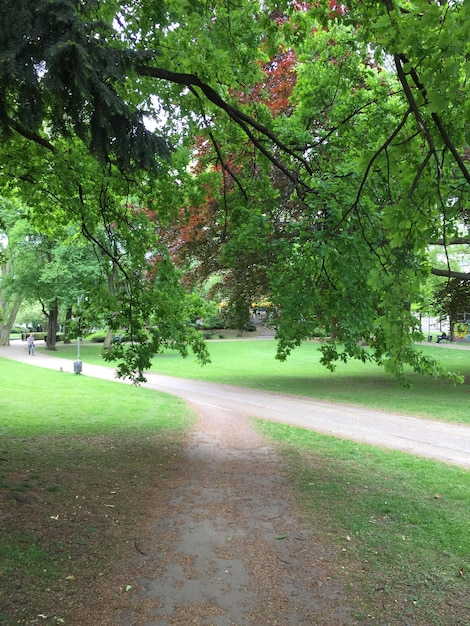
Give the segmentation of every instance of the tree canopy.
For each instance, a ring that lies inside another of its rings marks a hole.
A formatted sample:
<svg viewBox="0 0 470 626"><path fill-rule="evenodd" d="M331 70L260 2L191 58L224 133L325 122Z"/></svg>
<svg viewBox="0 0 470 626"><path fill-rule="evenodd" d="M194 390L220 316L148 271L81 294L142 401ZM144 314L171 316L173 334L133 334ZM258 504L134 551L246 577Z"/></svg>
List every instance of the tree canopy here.
<svg viewBox="0 0 470 626"><path fill-rule="evenodd" d="M434 375L442 372L413 345L421 333L409 307L430 273L460 279L454 269L432 268L427 251L429 245L469 244L467 227L470 174L468 67L470 24L469 3L420 0L337 3L226 1L104 2L97 0L4 0L0 9L0 127L3 139L0 172L0 195L18 195L30 208L30 220L46 233L73 222L109 261L112 288L102 307L111 327L128 326L135 343L120 348L124 375L141 377L153 353L172 342L183 351L191 345L203 361L208 356L198 338L184 326L185 294L181 274L202 279L217 271L232 302L242 307L261 297L271 300L281 359L322 325L331 337L323 346L324 363L332 367L336 359L373 358L400 375L405 364Z"/></svg>

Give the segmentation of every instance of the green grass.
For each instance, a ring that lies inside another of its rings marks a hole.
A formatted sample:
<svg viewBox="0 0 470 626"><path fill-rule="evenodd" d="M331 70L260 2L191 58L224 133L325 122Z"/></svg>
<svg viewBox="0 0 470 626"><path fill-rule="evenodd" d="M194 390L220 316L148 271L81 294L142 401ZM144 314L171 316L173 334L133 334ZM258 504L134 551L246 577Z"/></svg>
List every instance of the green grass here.
<svg viewBox="0 0 470 626"><path fill-rule="evenodd" d="M446 626L450 624L466 624L469 614L468 577L470 569L470 472L397 452L389 452L368 446L319 435L306 430L256 419L257 428L280 446L284 454L287 472L311 526L322 541L331 546L336 558L336 575L346 586L351 585L355 588L355 602L364 607L358 611L358 618L378 619L380 624L429 624ZM357 594L358 582L363 592Z"/></svg>
<svg viewBox="0 0 470 626"><path fill-rule="evenodd" d="M144 388L39 368L32 365L0 359L0 559L0 625L37 623L39 613L48 613L48 623L68 623L67 610L74 611L68 600L76 595L92 593L99 576L113 567L113 562L126 552L140 516L144 515L153 488L170 475L185 430L194 419L187 406L179 399Z"/></svg>
<svg viewBox="0 0 470 626"><path fill-rule="evenodd" d="M47 550L38 546L37 543L40 538L35 532L17 530L9 535L7 541L2 541L0 548L0 562L2 565L2 576L7 580L15 579L19 570L26 572L28 577L39 580L44 584L50 584L63 574L63 570L57 563L57 557L59 550Z"/></svg>
<svg viewBox="0 0 470 626"><path fill-rule="evenodd" d="M81 579L86 571L91 584L110 558L126 547L127 533L121 542L110 536L107 503L115 503L121 492L119 519L124 530L132 533L136 511L133 502L145 502L153 485L160 480L170 480L180 434L192 419L182 401L144 388L48 370L0 358L0 395L3 404L0 419L0 491L13 491L32 499L33 508L10 502L10 516L19 515L13 529L0 528L0 623L29 623L37 614L36 607L48 602L60 619L64 594L74 593L72 578ZM282 451L285 471L305 513L305 520L331 558L331 573L345 588L344 604L355 607L355 616L359 623L403 624L443 626L467 624L470 605L467 592L470 564L470 471L411 456L320 435L315 432L255 419L256 427ZM309 344L296 351L287 364L274 361L274 342L268 341L210 343L213 364L205 368L171 353L155 358L156 369L166 374L226 382L341 401L367 400L394 411L403 396L407 413L411 405L441 420L448 402L451 412L463 416L468 407L468 384L457 388L414 376L414 386L407 390L372 366L355 363L339 367L338 378L319 367L317 346ZM468 376L470 352L428 347L453 368ZM83 345L82 360L103 364L99 346ZM75 347L59 346L56 355L76 359ZM33 513L45 526L34 525ZM86 511L75 503L87 501ZM49 521L60 512L59 523Z"/></svg>
<svg viewBox="0 0 470 626"><path fill-rule="evenodd" d="M307 343L295 350L285 363L275 359L275 342L267 340L247 341L216 341L208 343L212 363L201 367L192 356L184 359L174 352L167 352L157 356L153 362L152 371L168 375L243 386L309 397L321 400L360 405L376 409L459 423L470 423L470 350L425 345L421 348L428 355L441 361L448 370L455 371L465 377L465 383L454 387L449 381L437 380L410 372L407 377L410 387L403 386L373 363L354 361L339 364L332 374L320 364L320 355L317 343ZM84 344L81 350L81 357L84 362L106 365L101 356L102 346ZM56 355L76 360L76 347L59 345Z"/></svg>
<svg viewBox="0 0 470 626"><path fill-rule="evenodd" d="M188 425L189 413L183 401L166 394L158 394L146 388L133 386L55 371L51 371L0 358L0 396L2 400L2 410L0 424L0 439L7 436L68 435L90 435L100 433L132 433L149 431L157 429L181 429Z"/></svg>

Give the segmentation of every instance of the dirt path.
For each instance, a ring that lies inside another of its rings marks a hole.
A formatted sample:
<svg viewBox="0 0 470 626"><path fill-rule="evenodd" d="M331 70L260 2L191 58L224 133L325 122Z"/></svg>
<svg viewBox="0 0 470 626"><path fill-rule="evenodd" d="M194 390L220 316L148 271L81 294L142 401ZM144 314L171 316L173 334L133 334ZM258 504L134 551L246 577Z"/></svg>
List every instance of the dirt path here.
<svg viewBox="0 0 470 626"><path fill-rule="evenodd" d="M326 553L323 545L304 522L295 502L291 500L287 481L282 474L282 464L277 454L252 428L248 419L238 411L202 403L200 396L194 406L199 418L190 433L169 479L156 486L152 493L151 517L147 524L135 527L135 556L128 564L126 579L133 583L133 592L109 602L107 610L101 606L90 626L282 626L302 624L325 626L345 626L357 623L350 616L340 578L338 555ZM71 363L40 353L28 360L18 349L0 349L0 354L39 366L70 371ZM88 374L112 379L113 373L109 368L87 367ZM90 610L97 602L83 601L83 609L90 621ZM74 626L83 626L83 614L78 616Z"/></svg>
<svg viewBox="0 0 470 626"><path fill-rule="evenodd" d="M317 401L306 398L227 385L148 374L146 386L178 396L191 403L200 415L207 409L231 410L238 415L264 418L312 429L318 432L370 444L398 450L416 455L435 459L443 462L470 468L470 426L454 424L416 418L400 414L382 412L360 407ZM73 372L73 362L38 352L35 357L28 357L25 346L17 343L9 347L0 347L0 356L24 361L39 366ZM115 380L113 368L83 363L83 375Z"/></svg>
<svg viewBox="0 0 470 626"><path fill-rule="evenodd" d="M137 566L142 571L139 583L141 590L133 599L133 606L121 612L113 623L122 626L186 626L297 625L346 625L355 623L343 606L342 589L337 581L337 571L312 531L304 525L294 503L290 501L288 485L280 473L278 456L254 432L246 419L230 411L206 408L201 414L180 460L180 467L160 493L152 527L139 546L142 555Z"/></svg>

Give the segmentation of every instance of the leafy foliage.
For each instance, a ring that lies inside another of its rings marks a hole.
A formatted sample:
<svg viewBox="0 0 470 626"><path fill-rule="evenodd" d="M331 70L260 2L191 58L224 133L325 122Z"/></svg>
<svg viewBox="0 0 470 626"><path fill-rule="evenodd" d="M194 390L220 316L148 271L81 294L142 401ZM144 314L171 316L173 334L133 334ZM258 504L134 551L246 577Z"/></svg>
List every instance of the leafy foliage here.
<svg viewBox="0 0 470 626"><path fill-rule="evenodd" d="M269 103L278 136L306 160L294 179L291 171L273 170L271 162L250 151L244 139L231 138L232 149L224 159L218 145L212 153L202 141L198 153L200 164L197 170L206 201L192 210L193 227L183 249L196 276L204 278L216 270L222 274L222 285L230 301L242 307L263 295L273 303L274 313L271 323L277 328L278 358L285 359L291 350L323 326L331 337L323 346L323 363L332 369L337 360L373 358L400 377L407 362L418 371L447 376L445 371L413 347L422 334L409 304L417 299L430 270L426 255L429 242L457 231L461 215L461 200L468 195L468 185L457 186L452 160L448 163L448 147L439 132L420 130L421 113L417 117L400 87L397 73L388 71L383 58L374 60L370 52L370 28L364 41L349 11L339 19L314 21L304 12L279 20L293 48L264 65L263 89L253 88L250 102ZM292 66L280 61L297 58L294 80ZM213 183L208 183L207 166L213 167ZM432 157L438 158L439 169L436 174ZM454 193L461 195L458 201L450 200ZM295 36L288 30L295 21ZM372 347L372 353L364 348L364 342Z"/></svg>
<svg viewBox="0 0 470 626"><path fill-rule="evenodd" d="M29 139L34 138L53 151L51 140L58 135L69 137L75 134L81 139L104 161L113 153L122 166L138 165L149 166L154 162L154 155L165 152L165 142L148 132L143 123L142 115L119 96L119 86L125 78L131 55L112 44L116 34L110 22L96 1L61 0L53 3L43 0L31 2L17 2L6 0L2 5L1 17L0 98L0 124L7 139L16 131ZM45 119L51 125L49 138L42 132Z"/></svg>
<svg viewBox="0 0 470 626"><path fill-rule="evenodd" d="M453 278L451 281L435 290L435 306L438 312L443 318L449 316L452 324L458 321L462 321L462 315L470 310L470 281L459 281Z"/></svg>
<svg viewBox="0 0 470 626"><path fill-rule="evenodd" d="M469 8L467 3L367 1L350 5L322 1L312 4L286 1L229 3L180 0L128 3L69 0L22 2L4 1L0 12L0 123L4 139L0 183L2 195L21 194L36 228L48 233L71 223L95 245L108 287L96 300L111 328L128 327L134 343L112 348L109 358L124 358L121 374L140 377L152 354L169 341L184 351L189 344L205 359L203 348L185 328L186 298L179 271L169 267L175 261L187 282L217 274L219 291L242 318L253 300L271 300L281 359L321 326L331 335L324 347L325 366L350 357L368 359L361 342L372 345L372 357L400 376L406 363L434 375L443 373L413 348L420 334L410 310L430 272L427 245L468 245L466 230L470 176L468 169L468 99ZM460 277L448 267L444 275Z"/></svg>

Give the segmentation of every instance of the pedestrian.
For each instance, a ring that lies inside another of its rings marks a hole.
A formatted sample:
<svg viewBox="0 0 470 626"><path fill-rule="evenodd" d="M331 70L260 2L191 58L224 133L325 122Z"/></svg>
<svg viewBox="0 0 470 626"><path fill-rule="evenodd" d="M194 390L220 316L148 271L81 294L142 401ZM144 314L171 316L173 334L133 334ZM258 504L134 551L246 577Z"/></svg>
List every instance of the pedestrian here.
<svg viewBox="0 0 470 626"><path fill-rule="evenodd" d="M34 355L35 353L34 339L34 335L32 333L28 336L27 340L28 350L29 355Z"/></svg>

